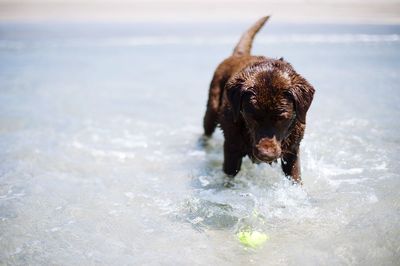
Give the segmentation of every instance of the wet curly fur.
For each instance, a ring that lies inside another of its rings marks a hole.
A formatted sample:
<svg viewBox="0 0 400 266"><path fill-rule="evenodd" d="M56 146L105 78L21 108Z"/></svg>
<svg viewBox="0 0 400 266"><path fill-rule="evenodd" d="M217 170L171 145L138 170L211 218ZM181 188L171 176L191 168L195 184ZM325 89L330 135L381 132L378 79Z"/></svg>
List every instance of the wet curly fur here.
<svg viewBox="0 0 400 266"><path fill-rule="evenodd" d="M227 175L234 176L240 171L242 159L246 155L250 157L252 161L257 163L264 162L271 163L280 158L282 162L282 171L294 181L301 183L299 146L305 132L306 114L313 100L314 89L306 80L297 73L290 64L282 59L274 59L261 56L251 56L250 51L254 37L269 18L265 17L259 20L247 31L243 35L235 49L232 56L224 60L217 68L211 82L207 107L204 119L204 135L210 137L219 123L225 136L223 170Z"/></svg>

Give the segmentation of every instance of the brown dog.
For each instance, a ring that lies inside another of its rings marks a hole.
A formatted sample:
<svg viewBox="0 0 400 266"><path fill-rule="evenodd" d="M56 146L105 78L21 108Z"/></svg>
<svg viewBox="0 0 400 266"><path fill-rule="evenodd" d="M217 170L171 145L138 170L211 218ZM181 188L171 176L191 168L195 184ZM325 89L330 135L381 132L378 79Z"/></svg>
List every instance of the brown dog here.
<svg viewBox="0 0 400 266"><path fill-rule="evenodd" d="M251 56L250 52L254 36L270 17L263 17L244 33L234 50L233 55L225 60L217 67L210 85L209 96L204 121L205 136L211 136L219 123L225 136L224 149L224 158L223 169L226 174L234 176L239 172L243 157L248 155L253 162L261 162L272 163L281 157L283 173L297 182L301 183L301 178L299 156L299 146L304 134L306 118L306 114L312 102L314 91L313 87L302 77L296 73L292 66L281 58L277 60L260 56Z"/></svg>

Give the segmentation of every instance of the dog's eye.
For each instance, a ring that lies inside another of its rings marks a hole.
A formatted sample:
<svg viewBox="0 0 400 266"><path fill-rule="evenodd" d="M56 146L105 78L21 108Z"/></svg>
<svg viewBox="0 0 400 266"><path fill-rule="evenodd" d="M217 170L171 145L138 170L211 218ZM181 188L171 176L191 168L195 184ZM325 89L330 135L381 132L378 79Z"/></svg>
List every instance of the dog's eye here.
<svg viewBox="0 0 400 266"><path fill-rule="evenodd" d="M250 114L255 114L256 111L254 106L250 105L251 104L247 104L243 106L243 109L245 113Z"/></svg>

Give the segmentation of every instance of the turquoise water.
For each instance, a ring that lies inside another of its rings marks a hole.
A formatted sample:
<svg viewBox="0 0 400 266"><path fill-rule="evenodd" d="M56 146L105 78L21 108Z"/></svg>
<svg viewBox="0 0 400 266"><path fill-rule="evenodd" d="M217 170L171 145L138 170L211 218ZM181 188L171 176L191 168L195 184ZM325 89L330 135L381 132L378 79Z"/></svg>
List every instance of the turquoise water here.
<svg viewBox="0 0 400 266"><path fill-rule="evenodd" d="M241 173L228 185L221 170L223 136L218 131L206 148L199 144L209 82L216 65L229 55L246 25L217 23L159 24L0 24L0 263L15 265L93 265L299 265L396 265L399 260L400 236L399 164L400 124L400 26L278 24L271 22L257 37L253 48L254 54L278 58L282 56L313 84L316 90L301 151L304 187L292 186L281 173L280 166L254 165L246 158ZM242 247L235 234L244 228L251 228L269 235L269 240L258 249Z"/></svg>

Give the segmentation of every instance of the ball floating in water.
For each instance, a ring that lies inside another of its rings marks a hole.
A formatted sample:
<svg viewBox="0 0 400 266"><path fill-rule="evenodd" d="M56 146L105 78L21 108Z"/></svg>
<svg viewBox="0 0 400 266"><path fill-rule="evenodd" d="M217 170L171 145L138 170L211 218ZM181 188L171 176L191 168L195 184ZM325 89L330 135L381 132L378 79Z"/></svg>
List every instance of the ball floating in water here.
<svg viewBox="0 0 400 266"><path fill-rule="evenodd" d="M264 243L265 241L269 239L269 237L265 234L261 232L255 231L241 231L237 233L237 236L239 240L243 245L248 246L254 248L258 247Z"/></svg>

